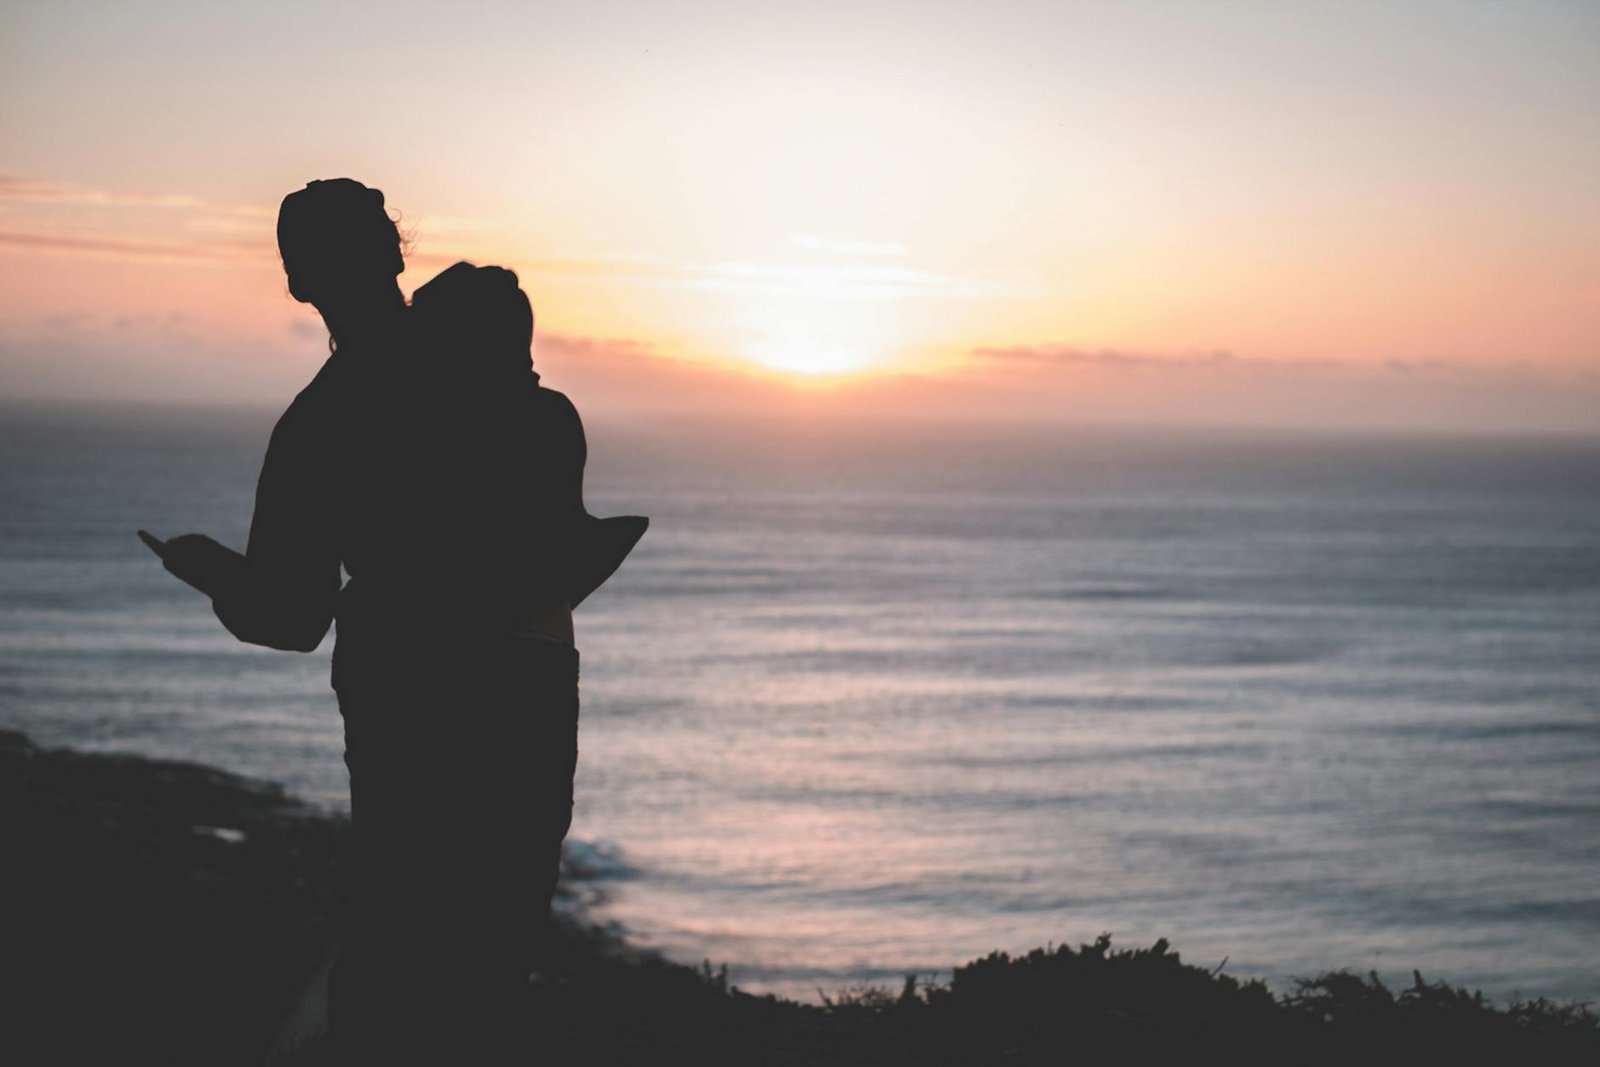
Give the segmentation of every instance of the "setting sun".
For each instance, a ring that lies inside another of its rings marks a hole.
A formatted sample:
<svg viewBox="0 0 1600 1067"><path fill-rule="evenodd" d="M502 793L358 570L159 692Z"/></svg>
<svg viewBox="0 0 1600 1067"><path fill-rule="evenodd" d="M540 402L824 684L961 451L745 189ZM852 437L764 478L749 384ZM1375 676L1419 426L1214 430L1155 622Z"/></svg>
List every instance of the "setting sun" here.
<svg viewBox="0 0 1600 1067"><path fill-rule="evenodd" d="M794 322L775 330L770 337L753 345L745 355L750 360L766 368L807 376L841 375L868 369L882 360L866 346L819 338L814 331L802 323Z"/></svg>
<svg viewBox="0 0 1600 1067"><path fill-rule="evenodd" d="M807 285L743 294L743 306L727 344L738 359L771 370L807 377L839 376L889 368L903 343L905 314L897 301L882 299L872 288L837 280L842 271L806 271ZM812 275L828 274L833 282L827 289L818 290ZM790 267L784 274L801 274Z"/></svg>
<svg viewBox="0 0 1600 1067"><path fill-rule="evenodd" d="M776 339L770 344L752 351L750 358L764 367L809 376L837 375L860 370L870 361L859 353L839 348L824 348L784 339Z"/></svg>

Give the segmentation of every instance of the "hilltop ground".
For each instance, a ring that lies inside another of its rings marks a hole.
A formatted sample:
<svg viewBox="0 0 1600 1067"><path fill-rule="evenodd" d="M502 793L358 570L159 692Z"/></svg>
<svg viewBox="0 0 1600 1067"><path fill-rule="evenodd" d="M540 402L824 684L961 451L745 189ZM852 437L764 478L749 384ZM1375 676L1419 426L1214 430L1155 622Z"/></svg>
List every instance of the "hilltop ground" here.
<svg viewBox="0 0 1600 1067"><path fill-rule="evenodd" d="M330 942L337 923L348 824L299 804L273 786L193 765L37 749L19 734L0 731L0 842L7 869L0 1059L22 1065L129 1063L258 1065L275 1027ZM1040 949L1020 958L998 954L955 968L948 983L843 993L818 1006L744 994L708 965L693 969L633 950L616 936L567 914L547 980L528 989L529 1018L551 1036L553 1062L608 1064L1026 1064L1076 1061L1157 1062L1200 1056L1236 1063L1600 1062L1600 1021L1585 1007L1537 1003L1497 1006L1440 982L1391 991L1374 978L1331 972L1285 993L1185 964L1164 942L1137 950L1113 949L1108 937L1086 946ZM305 1066L331 1062L315 1043L291 1061Z"/></svg>

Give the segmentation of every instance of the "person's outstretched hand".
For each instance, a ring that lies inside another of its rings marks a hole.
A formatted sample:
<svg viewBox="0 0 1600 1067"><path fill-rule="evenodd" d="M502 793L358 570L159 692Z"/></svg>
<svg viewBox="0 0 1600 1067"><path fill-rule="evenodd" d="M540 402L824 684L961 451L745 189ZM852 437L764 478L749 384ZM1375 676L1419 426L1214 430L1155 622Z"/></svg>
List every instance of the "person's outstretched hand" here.
<svg viewBox="0 0 1600 1067"><path fill-rule="evenodd" d="M163 541L144 530L137 530L138 536L162 561L166 570L209 597L215 597L244 564L244 557L204 534L186 534Z"/></svg>

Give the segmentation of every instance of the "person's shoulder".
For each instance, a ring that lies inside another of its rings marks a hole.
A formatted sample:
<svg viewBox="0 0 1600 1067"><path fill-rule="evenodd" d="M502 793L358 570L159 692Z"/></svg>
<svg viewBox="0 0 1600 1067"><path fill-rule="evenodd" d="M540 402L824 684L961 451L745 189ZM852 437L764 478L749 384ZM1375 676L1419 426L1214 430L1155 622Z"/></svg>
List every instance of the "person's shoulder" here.
<svg viewBox="0 0 1600 1067"><path fill-rule="evenodd" d="M354 353L337 350L330 354L311 381L298 392L278 419L273 432L274 437L319 432L343 418L351 400L358 388L358 360Z"/></svg>
<svg viewBox="0 0 1600 1067"><path fill-rule="evenodd" d="M328 402L338 390L347 372L349 360L336 351L331 353L310 381L295 395L279 420L279 426L303 419Z"/></svg>
<svg viewBox="0 0 1600 1067"><path fill-rule="evenodd" d="M540 382L534 386L533 391L538 403L546 405L553 409L559 408L576 412L576 408L570 398L565 393L547 386Z"/></svg>
<svg viewBox="0 0 1600 1067"><path fill-rule="evenodd" d="M350 372L353 361L350 353L339 350L333 350L312 379L296 396L294 402L313 401L334 390Z"/></svg>
<svg viewBox="0 0 1600 1067"><path fill-rule="evenodd" d="M581 419L574 403L564 392L546 387L542 384L536 384L533 389L534 401L541 415L547 418L563 420L581 426Z"/></svg>

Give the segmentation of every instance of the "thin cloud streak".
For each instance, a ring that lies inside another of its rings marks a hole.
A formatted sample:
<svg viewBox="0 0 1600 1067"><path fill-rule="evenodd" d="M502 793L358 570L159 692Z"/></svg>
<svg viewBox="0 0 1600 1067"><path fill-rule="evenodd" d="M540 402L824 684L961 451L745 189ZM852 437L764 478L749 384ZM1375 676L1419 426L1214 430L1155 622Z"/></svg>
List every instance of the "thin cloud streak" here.
<svg viewBox="0 0 1600 1067"><path fill-rule="evenodd" d="M0 178L0 206L8 227L0 233L0 251L206 263L238 263L276 255L272 237L273 209L257 205L220 203L184 193L129 193L6 176Z"/></svg>
<svg viewBox="0 0 1600 1067"><path fill-rule="evenodd" d="M981 347L971 350L971 358L998 366L1071 366L1136 370L1214 370L1240 374L1261 373L1339 374L1370 373L1405 375L1536 375L1542 379L1554 380L1563 376L1547 370L1534 370L1520 363L1484 364L1433 358L1414 359L1394 358L1378 361L1341 360L1321 358L1282 359L1276 358L1245 358L1225 349L1179 355L1161 355L1113 349L1089 349L1070 346L1025 346ZM1571 377L1587 380L1595 375L1579 371Z"/></svg>
<svg viewBox="0 0 1600 1067"><path fill-rule="evenodd" d="M977 359L1013 363L1058 364L1089 364L1107 366L1169 366L1205 364L1216 365L1234 361L1233 353L1219 349L1202 356L1168 357L1110 349L1086 349L1069 346L1032 346L1020 345L1005 347L980 347L972 350L971 355Z"/></svg>
<svg viewBox="0 0 1600 1067"><path fill-rule="evenodd" d="M35 203L69 206L96 206L188 209L227 215L241 215L257 218L272 218L276 209L258 205L224 204L187 194L117 192L80 186L0 175L0 201Z"/></svg>
<svg viewBox="0 0 1600 1067"><path fill-rule="evenodd" d="M132 239L89 238L55 234L0 232L0 247L55 253L127 257L142 259L177 259L191 261L226 261L241 262L258 257L262 247L256 242L199 241L188 243L157 242Z"/></svg>

